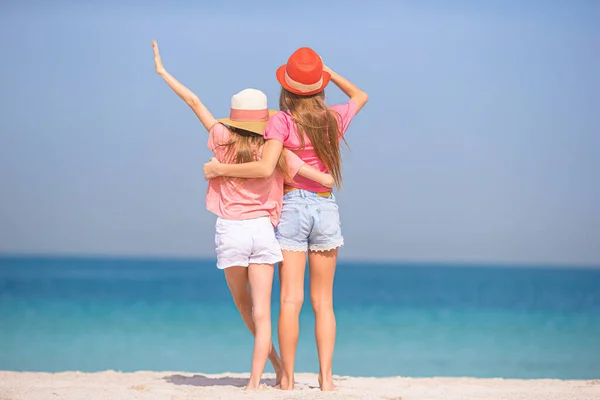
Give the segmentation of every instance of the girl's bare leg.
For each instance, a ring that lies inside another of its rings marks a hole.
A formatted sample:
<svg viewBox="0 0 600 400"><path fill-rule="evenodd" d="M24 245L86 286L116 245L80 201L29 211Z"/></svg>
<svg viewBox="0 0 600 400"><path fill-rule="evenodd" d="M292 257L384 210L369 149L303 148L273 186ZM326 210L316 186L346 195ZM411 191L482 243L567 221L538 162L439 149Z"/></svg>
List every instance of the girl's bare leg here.
<svg viewBox="0 0 600 400"><path fill-rule="evenodd" d="M260 380L264 370L270 351L273 347L272 342L271 309L271 298L274 269L273 264L251 264L248 268L248 276L250 284L252 303L252 317L255 327L255 338L251 372L248 384L247 389L257 389L260 384Z"/></svg>
<svg viewBox="0 0 600 400"><path fill-rule="evenodd" d="M225 269L225 277L233 298L235 304L245 324L253 336L255 336L255 324L252 317L252 299L249 286L248 268L244 267L230 267ZM282 374L282 369L281 360L274 346L271 346L269 357L276 374L276 384L280 385Z"/></svg>
<svg viewBox="0 0 600 400"><path fill-rule="evenodd" d="M322 391L329 391L335 389L332 377L332 362L334 350L336 334L336 321L333 306L333 287L337 256L338 252L337 249L324 252L309 252L310 284L310 294L312 306L315 314L315 334L317 346L320 370L319 375L319 383Z"/></svg>
<svg viewBox="0 0 600 400"><path fill-rule="evenodd" d="M280 311L278 326L279 344L282 358L283 372L280 388L284 390L292 390L294 387L294 365L299 333L299 318L304 298L304 276L306 265L306 252L283 251L284 262L280 264L279 269L281 288Z"/></svg>

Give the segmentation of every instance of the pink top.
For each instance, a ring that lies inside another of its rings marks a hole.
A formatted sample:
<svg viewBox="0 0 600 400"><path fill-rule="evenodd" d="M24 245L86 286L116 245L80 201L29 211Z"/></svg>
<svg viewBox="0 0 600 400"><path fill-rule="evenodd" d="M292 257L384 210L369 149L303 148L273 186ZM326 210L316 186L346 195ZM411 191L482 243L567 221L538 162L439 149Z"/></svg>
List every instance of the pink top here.
<svg viewBox="0 0 600 400"><path fill-rule="evenodd" d="M309 139L305 136L305 145L304 149L300 149L300 141L295 122L291 116L286 112L281 111L270 118L266 126L264 135L266 139L272 139L277 140L283 143L285 148L296 154L301 160L325 173L329 173L323 162L318 158L314 149ZM334 105L330 109L335 111L339 114L340 140L341 140L357 111L357 106L353 101L349 101L341 105ZM302 176L295 176L291 182L286 182L287 185L314 192L324 192L332 190Z"/></svg>
<svg viewBox="0 0 600 400"><path fill-rule="evenodd" d="M232 220L244 220L268 216L275 227L278 223L280 218L282 204L284 179L282 174L277 169L270 177L257 179L240 179L220 177L209 180L206 198L207 209L221 218ZM228 143L230 136L230 132L223 124L217 123L210 129L208 147L220 162L224 163L227 148L219 145ZM289 151L286 153L289 172L290 176L295 176L304 163L299 157ZM259 149L259 157L262 149Z"/></svg>

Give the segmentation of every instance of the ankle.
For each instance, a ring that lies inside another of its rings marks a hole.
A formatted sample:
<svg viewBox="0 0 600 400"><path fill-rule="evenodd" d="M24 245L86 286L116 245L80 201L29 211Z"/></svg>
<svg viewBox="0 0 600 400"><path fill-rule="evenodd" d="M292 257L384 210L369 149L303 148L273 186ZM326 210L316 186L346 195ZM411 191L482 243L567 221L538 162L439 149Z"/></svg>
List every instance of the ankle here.
<svg viewBox="0 0 600 400"><path fill-rule="evenodd" d="M248 390L254 390L259 388L260 383L260 379L261 378L257 379L251 376L249 380L245 389Z"/></svg>
<svg viewBox="0 0 600 400"><path fill-rule="evenodd" d="M294 388L294 379L293 375L291 376L284 374L281 379L280 386L281 390L293 390Z"/></svg>
<svg viewBox="0 0 600 400"><path fill-rule="evenodd" d="M320 382L332 382L333 380L331 371L324 373L320 371L318 375L318 378Z"/></svg>

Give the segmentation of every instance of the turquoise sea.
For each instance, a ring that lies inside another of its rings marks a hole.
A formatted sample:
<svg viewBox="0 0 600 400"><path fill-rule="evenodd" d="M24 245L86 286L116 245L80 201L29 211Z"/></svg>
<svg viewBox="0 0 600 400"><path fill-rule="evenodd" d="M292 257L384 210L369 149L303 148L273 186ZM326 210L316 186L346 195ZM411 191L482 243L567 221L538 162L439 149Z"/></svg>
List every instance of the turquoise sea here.
<svg viewBox="0 0 600 400"><path fill-rule="evenodd" d="M338 336L334 365L335 374L361 376L453 376L586 379L600 378L600 269L556 268L532 268L446 265L353 263L340 262L336 278L335 304L338 326ZM0 370L60 371L67 370L162 370L213 373L249 371L252 341L233 305L221 272L216 269L212 260L166 260L78 258L38 258L0 257ZM312 309L307 301L302 314L297 363L298 372L318 372L314 341ZM274 297L274 320L277 315L278 283L276 279Z"/></svg>

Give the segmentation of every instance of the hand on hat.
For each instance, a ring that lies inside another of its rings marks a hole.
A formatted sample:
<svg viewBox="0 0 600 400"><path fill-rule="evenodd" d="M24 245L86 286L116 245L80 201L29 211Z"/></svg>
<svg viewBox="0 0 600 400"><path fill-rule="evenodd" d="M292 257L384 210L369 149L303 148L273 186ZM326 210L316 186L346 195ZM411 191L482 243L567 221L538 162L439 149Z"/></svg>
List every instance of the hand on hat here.
<svg viewBox="0 0 600 400"><path fill-rule="evenodd" d="M152 42L152 44L154 52L154 60L156 72L159 75L165 72L166 72L166 70L163 65L160 55L157 43L154 39Z"/></svg>
<svg viewBox="0 0 600 400"><path fill-rule="evenodd" d="M205 180L208 180L221 176L218 171L218 169L221 163L214 157L212 157L208 163L204 164L204 168L203 169L205 176Z"/></svg>
<svg viewBox="0 0 600 400"><path fill-rule="evenodd" d="M323 66L323 71L331 73L332 70L328 67L325 64L322 58L323 57L319 55L320 58L322 62Z"/></svg>

